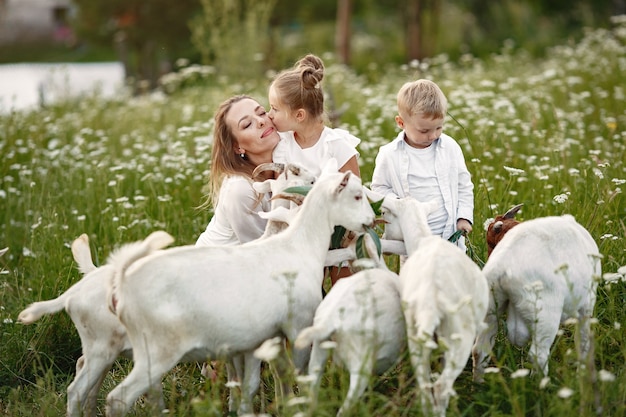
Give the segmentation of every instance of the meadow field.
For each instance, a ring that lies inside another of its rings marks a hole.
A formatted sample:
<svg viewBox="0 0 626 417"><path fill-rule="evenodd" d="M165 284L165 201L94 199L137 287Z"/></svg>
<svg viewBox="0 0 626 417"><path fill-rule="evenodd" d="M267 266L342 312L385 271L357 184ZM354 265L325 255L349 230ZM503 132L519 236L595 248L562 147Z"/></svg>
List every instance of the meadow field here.
<svg viewBox="0 0 626 417"><path fill-rule="evenodd" d="M494 350L494 359L484 385L471 382L471 360L455 384L456 393L447 416L626 416L626 331L626 279L623 267L626 263L626 61L626 16L615 18L612 30L590 29L580 42L555 46L540 61L506 47L485 61L465 55L458 63L441 56L396 68L373 62L365 75L334 64L332 55L322 55L328 63L324 86L335 110L342 111L338 126L360 137L361 173L366 186L370 180L378 148L397 136L395 94L404 81L430 77L440 85L449 99L449 115L444 130L461 144L475 185L475 223L468 240L472 257L481 267L487 258L483 223L516 204L523 203L520 220L570 213L593 235L603 256L594 321L596 380L576 355L576 323L563 327L552 349L549 379L528 372L527 348L514 348L500 331ZM209 169L214 111L219 103L233 94L247 93L267 104L268 78L238 80L201 68L189 68L169 78L167 91L139 97L102 98L95 94L35 111L0 114L0 248L9 247L0 261L0 414L8 416L64 416L67 385L72 381L81 348L77 333L66 312L46 317L27 327L16 322L19 312L32 302L55 298L81 278L68 245L83 232L89 236L96 265L103 264L113 249L163 228L176 238L175 245L192 244L211 218L211 211L197 209L204 202L203 189ZM226 377L221 371L216 382L205 381L197 364L180 364L163 381L169 416L226 416ZM375 378L352 416L422 416L411 369L406 358L386 374ZM276 401L270 369L264 367L262 388L255 403L260 414L334 416L348 388L348 374L330 363L323 381L319 407L312 411L307 406L305 389L295 402ZM120 358L105 381L100 400L130 371L133 362ZM131 411L132 416L153 416L155 411L141 401Z"/></svg>

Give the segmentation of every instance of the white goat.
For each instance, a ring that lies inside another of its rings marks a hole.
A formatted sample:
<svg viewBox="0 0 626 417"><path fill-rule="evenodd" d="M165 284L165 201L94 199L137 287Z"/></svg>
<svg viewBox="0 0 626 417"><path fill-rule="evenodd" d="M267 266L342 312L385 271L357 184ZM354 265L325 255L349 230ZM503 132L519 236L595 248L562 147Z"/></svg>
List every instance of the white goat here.
<svg viewBox="0 0 626 417"><path fill-rule="evenodd" d="M455 394L453 384L466 365L476 335L482 328L488 305L488 289L487 282L479 267L455 245L440 237L432 235L427 222L427 216L434 208L432 203L422 203L410 197L399 199L386 197L381 208L384 219L389 222L385 227L385 238L404 240L409 257L400 269L400 289L407 329L407 338L411 361L415 371L417 383L421 393L422 408L426 414L432 412L440 416L445 416L450 396ZM444 366L438 378L433 382L431 374L431 352L438 347L444 350Z"/></svg>
<svg viewBox="0 0 626 417"><path fill-rule="evenodd" d="M291 187L309 186L314 184L316 177L300 165L291 163L285 164L272 162L258 165L252 173L253 187L260 194L272 194L270 213L258 212L259 216L268 220L263 235L259 238L266 238L285 230L299 208L304 196L298 199L293 195L289 200L280 197L283 191ZM243 357L233 357L230 364L226 366L229 381L235 380L240 381L242 377ZM235 411L234 386L229 397L229 411ZM205 362L201 372L204 377L211 378L209 368ZM277 174L276 178L263 179L263 173L271 171Z"/></svg>
<svg viewBox="0 0 626 417"><path fill-rule="evenodd" d="M474 380L482 381L488 353L492 350L497 329L497 317L507 312L508 339L515 345L522 346L531 340L529 356L535 367L547 376L549 354L560 324L569 317L578 319L580 327L580 358L586 359L591 346L590 325L589 320L593 313L596 297L597 280L601 277L601 256L595 242L587 230L577 223L571 214L533 219L519 223L505 234L491 253L483 269L491 290L490 304L486 320L487 327L477 339L473 350L474 364Z"/></svg>
<svg viewBox="0 0 626 417"><path fill-rule="evenodd" d="M364 195L360 179L350 173L338 173L322 175L308 194L296 216L286 230L276 235L237 246L223 247L207 247L185 246L171 249L139 260L126 269L139 256L144 256L140 247L123 249L111 256L116 268L111 301L117 301L116 311L126 329L133 348L134 366L131 372L107 397L107 415L113 417L125 414L139 396L161 380L163 375L180 361L231 357L238 354L244 354L244 372L240 413L252 411L251 399L260 384L260 360L254 357L254 350L266 340L281 334L293 342L300 330L312 323L315 310L321 300L323 265L334 226L340 225L353 230L362 230L374 221L374 214ZM308 352L295 349L294 362L301 370L308 357Z"/></svg>
<svg viewBox="0 0 626 417"><path fill-rule="evenodd" d="M329 354L328 348L323 346L324 342L331 340L335 342L333 359L346 367L350 374L350 386L344 402L336 415L340 416L350 409L362 395L367 387L372 374L380 375L398 361L406 344L406 330L400 300L398 276L387 269L384 260L377 259L376 249L367 249L372 259L377 260L377 268L362 270L345 279L338 280L331 290L322 301L316 311L313 325L301 331L295 342L295 347L301 349L313 345L308 373L312 377L311 386L311 396L315 405L317 399L323 370ZM365 239L371 241L371 237L366 234Z"/></svg>
<svg viewBox="0 0 626 417"><path fill-rule="evenodd" d="M84 275L82 279L73 285L59 297L51 300L33 303L19 314L18 321L24 324L31 324L44 315L56 313L64 309L70 316L78 331L82 347L82 356L77 360L75 380L67 387L67 416L96 415L96 406L97 394L108 371L117 357L122 354L127 357L131 357L131 347L124 328L116 316L108 308L106 299L109 285L114 273L113 267L106 264L98 268L93 264L87 235L83 234L72 243L71 250L80 270ZM158 232L148 240L148 250L157 250L171 243L170 238Z"/></svg>
<svg viewBox="0 0 626 417"><path fill-rule="evenodd" d="M271 210L274 211L281 207L288 209L294 209L299 206L295 206L288 200L277 197L285 190L291 187L308 186L314 184L316 178L305 169L297 164L292 164L266 163L257 166L252 175L257 180L253 184L253 188L260 194L272 193L273 197L272 200ZM288 223L284 221L275 220L270 217L263 235L260 237L264 238L280 232L286 228ZM270 170L279 174L276 179L267 179L263 181L258 180L261 173ZM264 217L263 213L259 214Z"/></svg>

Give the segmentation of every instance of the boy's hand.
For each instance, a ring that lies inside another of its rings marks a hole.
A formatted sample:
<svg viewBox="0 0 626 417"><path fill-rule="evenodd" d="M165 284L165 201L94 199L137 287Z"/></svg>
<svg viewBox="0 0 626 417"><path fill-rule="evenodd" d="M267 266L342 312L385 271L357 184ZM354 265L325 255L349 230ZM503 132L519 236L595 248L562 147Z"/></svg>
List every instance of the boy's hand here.
<svg viewBox="0 0 626 417"><path fill-rule="evenodd" d="M457 230L463 231L465 235L466 234L470 233L472 231L472 227L471 223L468 220L461 218L457 220L457 226L456 224Z"/></svg>

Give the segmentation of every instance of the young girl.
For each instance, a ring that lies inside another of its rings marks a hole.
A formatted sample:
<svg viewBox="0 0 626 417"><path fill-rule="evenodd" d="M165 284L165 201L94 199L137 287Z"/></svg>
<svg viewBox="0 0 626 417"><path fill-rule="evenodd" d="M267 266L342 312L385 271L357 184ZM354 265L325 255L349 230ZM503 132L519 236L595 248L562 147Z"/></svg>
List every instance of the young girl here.
<svg viewBox="0 0 626 417"><path fill-rule="evenodd" d="M293 68L280 72L272 82L269 89L270 118L280 133L281 140L273 152L273 161L281 163L293 162L298 163L315 175L319 175L325 163L331 158L335 158L341 172L351 171L360 177L360 172L357 158L359 154L356 148L361 140L342 129L334 129L325 125L324 114L324 96L321 86L321 82L324 76L324 65L320 58L309 53L296 63ZM349 267L339 268L333 266L330 270L331 286L340 278L350 275Z"/></svg>
<svg viewBox="0 0 626 417"><path fill-rule="evenodd" d="M324 76L324 65L319 57L309 54L297 62L293 68L280 72L270 85L269 91L270 117L281 134L281 140L273 154L273 161L281 163L292 162L299 163L315 175L319 175L326 161L331 158L336 159L341 172L351 171L360 176L357 158L359 154L356 148L361 140L342 129L334 129L326 126L324 118L324 96L321 86L321 82Z"/></svg>

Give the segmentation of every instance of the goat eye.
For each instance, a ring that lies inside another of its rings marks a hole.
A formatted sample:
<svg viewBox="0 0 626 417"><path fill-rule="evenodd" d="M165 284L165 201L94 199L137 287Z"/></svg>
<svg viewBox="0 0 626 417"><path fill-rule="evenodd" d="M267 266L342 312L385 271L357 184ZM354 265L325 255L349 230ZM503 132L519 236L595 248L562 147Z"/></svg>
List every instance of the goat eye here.
<svg viewBox="0 0 626 417"><path fill-rule="evenodd" d="M357 195L356 197L355 195L355 200L359 201L363 198L362 197L361 195Z"/></svg>

